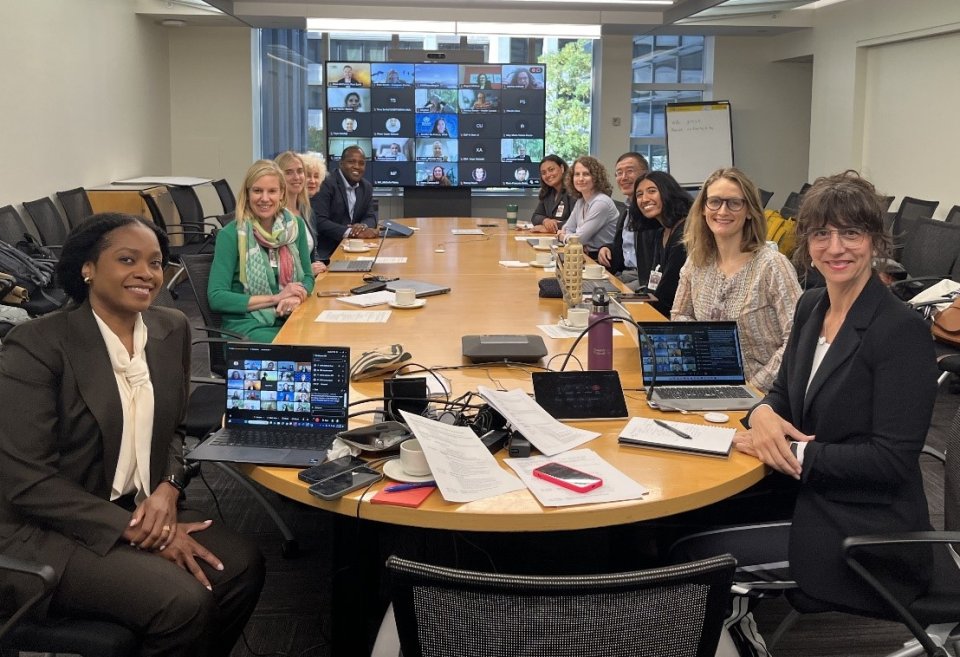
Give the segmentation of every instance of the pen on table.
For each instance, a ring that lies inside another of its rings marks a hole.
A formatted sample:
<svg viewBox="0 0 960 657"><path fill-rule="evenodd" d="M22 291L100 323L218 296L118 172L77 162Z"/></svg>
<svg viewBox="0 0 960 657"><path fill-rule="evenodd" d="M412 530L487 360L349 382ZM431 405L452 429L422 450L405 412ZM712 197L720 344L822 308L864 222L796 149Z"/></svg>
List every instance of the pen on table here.
<svg viewBox="0 0 960 657"><path fill-rule="evenodd" d="M677 429L666 423L658 419L654 419L655 424L668 430L682 438L690 440L693 440L693 437L686 433Z"/></svg>
<svg viewBox="0 0 960 657"><path fill-rule="evenodd" d="M384 492L397 492L428 487L436 487L436 481L427 481L425 482L398 484L390 485L384 488Z"/></svg>

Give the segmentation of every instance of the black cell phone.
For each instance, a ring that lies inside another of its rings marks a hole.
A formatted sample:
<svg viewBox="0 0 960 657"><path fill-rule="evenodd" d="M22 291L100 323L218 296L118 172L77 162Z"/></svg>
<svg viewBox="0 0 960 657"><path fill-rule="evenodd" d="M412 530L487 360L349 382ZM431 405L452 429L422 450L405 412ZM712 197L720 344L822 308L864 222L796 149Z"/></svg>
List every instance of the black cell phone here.
<svg viewBox="0 0 960 657"><path fill-rule="evenodd" d="M385 282L374 281L350 289L351 294L362 294L374 292L386 289L387 285Z"/></svg>
<svg viewBox="0 0 960 657"><path fill-rule="evenodd" d="M348 455L305 469L298 473L299 479L310 484L313 484L360 467L366 466L367 462L357 457Z"/></svg>
<svg viewBox="0 0 960 657"><path fill-rule="evenodd" d="M364 466L315 483L308 489L311 494L324 500L331 501L338 499L350 492L368 486L381 480L384 476L380 472Z"/></svg>

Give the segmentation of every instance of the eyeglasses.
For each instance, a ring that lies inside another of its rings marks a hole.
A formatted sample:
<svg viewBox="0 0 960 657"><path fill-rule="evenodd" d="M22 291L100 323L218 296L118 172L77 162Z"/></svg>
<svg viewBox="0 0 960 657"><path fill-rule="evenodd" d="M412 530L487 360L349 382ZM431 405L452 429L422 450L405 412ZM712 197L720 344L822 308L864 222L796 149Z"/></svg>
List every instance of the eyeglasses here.
<svg viewBox="0 0 960 657"><path fill-rule="evenodd" d="M736 212L744 208L746 199L742 198L732 198L708 197L705 202L706 207L713 211L719 211L725 203L728 210L732 212Z"/></svg>
<svg viewBox="0 0 960 657"><path fill-rule="evenodd" d="M809 236L810 242L819 246L823 246L831 242L833 234L837 235L844 246L852 247L859 246L863 241L867 234L867 232L859 228L851 227L846 228L834 229L823 228L812 231Z"/></svg>

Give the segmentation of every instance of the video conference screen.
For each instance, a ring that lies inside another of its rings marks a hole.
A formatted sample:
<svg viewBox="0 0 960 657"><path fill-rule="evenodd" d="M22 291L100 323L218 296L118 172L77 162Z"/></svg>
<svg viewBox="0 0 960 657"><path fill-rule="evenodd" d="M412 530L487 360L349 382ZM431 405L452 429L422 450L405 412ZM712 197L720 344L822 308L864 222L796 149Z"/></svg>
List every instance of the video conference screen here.
<svg viewBox="0 0 960 657"><path fill-rule="evenodd" d="M328 62L326 66L326 115L328 156L334 167L345 147L358 144L367 156L366 178L376 186L539 187L539 162L544 156L545 118L545 69L544 65L487 64Z"/></svg>

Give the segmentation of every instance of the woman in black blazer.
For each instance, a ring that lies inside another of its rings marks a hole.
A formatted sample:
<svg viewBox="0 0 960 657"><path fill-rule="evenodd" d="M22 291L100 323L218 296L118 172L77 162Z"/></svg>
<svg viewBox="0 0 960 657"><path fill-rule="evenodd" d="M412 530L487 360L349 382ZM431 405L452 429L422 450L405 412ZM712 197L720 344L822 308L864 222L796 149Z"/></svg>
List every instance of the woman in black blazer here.
<svg viewBox="0 0 960 657"><path fill-rule="evenodd" d="M872 270L873 258L887 255L891 242L883 227L884 206L873 185L851 171L817 180L805 195L798 216L796 261L819 270L827 286L806 292L800 299L779 373L769 393L745 420L749 430L736 434L736 449L755 456L778 473L800 482L792 522L771 534L768 529L740 529L726 545L738 559L738 567L789 562L789 572L778 574L794 579L805 594L836 608L883 615L889 614L886 604L843 562L842 542L848 536L927 530L931 528L918 460L929 427L936 394L937 367L929 330L921 318L883 285ZM928 547L876 553L872 558L889 574L895 591L907 602L926 589L931 555ZM762 568L737 576L745 580L765 579Z"/></svg>
<svg viewBox="0 0 960 657"><path fill-rule="evenodd" d="M60 579L48 606L51 615L103 618L129 626L142 638L141 655L228 655L255 606L263 583L263 559L254 545L203 514L182 506L181 493L184 485L182 425L189 388L191 336L188 320L178 311L150 306L163 283L163 269L170 255L166 236L149 221L124 214L94 215L70 233L57 266L58 279L75 304L13 329L6 337L0 355L0 395L30 411L0 413L0 553L50 563ZM0 575L0 604L21 602L33 592L28 582Z"/></svg>
<svg viewBox="0 0 960 657"><path fill-rule="evenodd" d="M557 155L549 154L541 161L539 166L541 183L539 194L539 202L531 219L534 226L533 232L556 233L563 225L569 217L574 203L567 192L564 182L569 168L567 163Z"/></svg>

